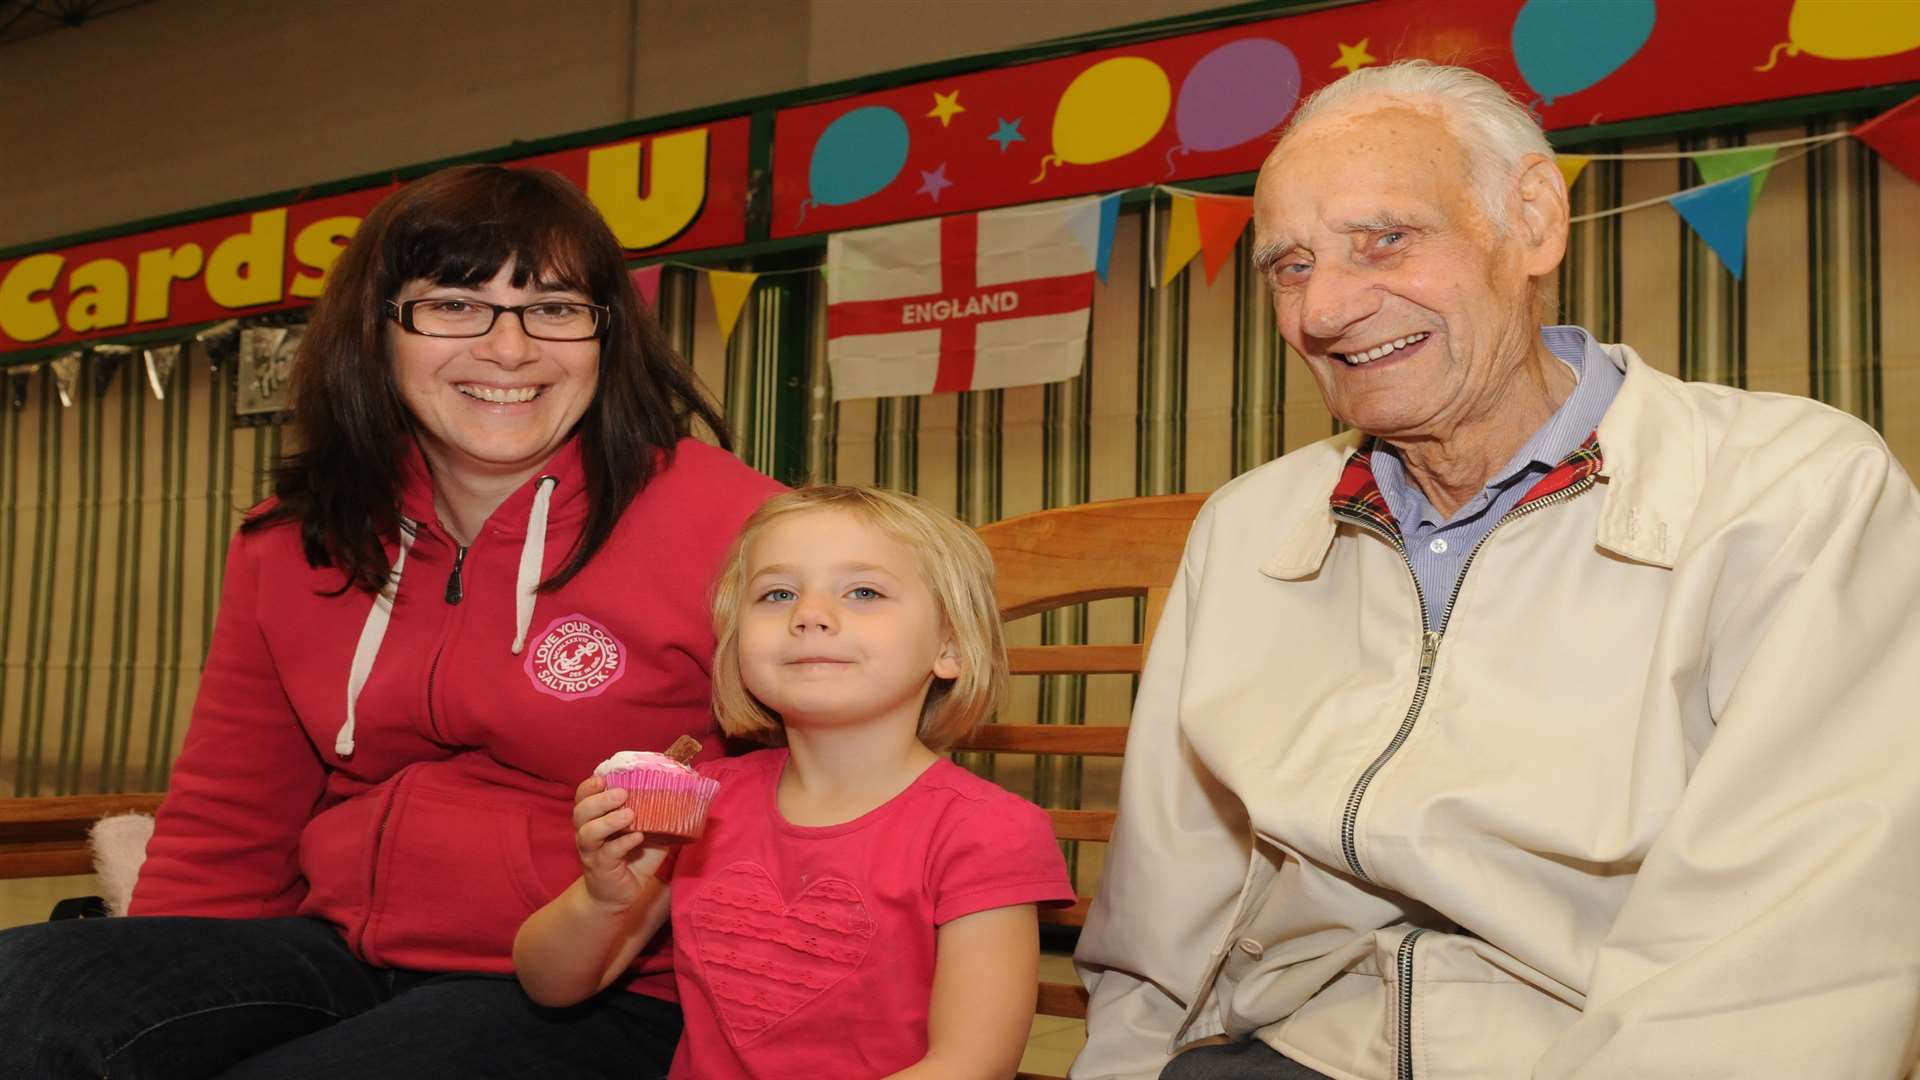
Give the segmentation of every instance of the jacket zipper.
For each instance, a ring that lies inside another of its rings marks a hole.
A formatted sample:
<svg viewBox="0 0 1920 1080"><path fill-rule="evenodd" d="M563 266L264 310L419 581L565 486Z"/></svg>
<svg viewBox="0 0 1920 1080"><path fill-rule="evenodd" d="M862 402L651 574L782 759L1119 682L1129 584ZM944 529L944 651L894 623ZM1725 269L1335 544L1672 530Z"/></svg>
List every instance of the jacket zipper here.
<svg viewBox="0 0 1920 1080"><path fill-rule="evenodd" d="M1420 664L1412 701L1394 736L1363 772L1348 795L1341 825L1342 853L1353 873L1364 880L1370 880L1358 858L1356 840L1357 817L1366 792L1375 776L1408 738L1423 707L1442 634L1433 630L1428 620L1424 594L1403 540L1365 519L1338 514L1344 519L1382 538L1400 554L1415 588L1422 626ZM1461 580L1466 575L1464 565Z"/></svg>
<svg viewBox="0 0 1920 1080"><path fill-rule="evenodd" d="M451 629L444 629L441 641L436 647L429 665L426 692L426 705L429 727L438 736L438 727L433 705L434 684L437 673L437 667L451 633ZM469 549L469 545L456 545L456 554L444 594L444 601L450 605L458 605L464 596L461 572Z"/></svg>
<svg viewBox="0 0 1920 1080"><path fill-rule="evenodd" d="M1335 512L1337 516L1381 537L1399 552L1412 578L1421 613L1422 639L1419 672L1411 704L1392 740L1365 770L1349 794L1341 829L1342 850L1351 870L1361 879L1371 881L1358 859L1356 845L1357 816L1365 794L1374 777L1408 739L1424 705L1443 632L1433 630L1428 622L1424 596L1403 540L1363 518ZM1398 1012L1399 1020L1396 1080L1414 1080L1410 1032L1413 1016L1414 949L1417 939L1429 931L1417 927L1403 938L1395 957L1399 990ZM1447 626L1469 569L1492 535L1510 521L1571 498L1591 487L1595 481L1590 475L1564 489L1514 508L1495 523L1469 553L1442 612L1441 627Z"/></svg>
<svg viewBox="0 0 1920 1080"><path fill-rule="evenodd" d="M368 883L368 913L361 927L359 953L371 963L368 945L374 913L377 907L378 867L388 825L404 779L404 774L395 783L394 791L383 808L376 832ZM456 544L456 554L444 593L444 601L450 605L459 605L464 595L461 572L469 546ZM438 727L433 708L433 687L439 661L451 631L443 630L442 639L430 662L426 691L427 720L430 728L438 736Z"/></svg>
<svg viewBox="0 0 1920 1080"><path fill-rule="evenodd" d="M1341 826L1342 851L1352 872L1363 880L1372 881L1357 856L1357 817L1367 790L1375 776L1408 740L1424 705L1444 630L1435 631L1428 622L1424 595L1403 541L1363 518L1340 514L1336 515L1386 540L1400 554L1413 581L1421 612L1422 638L1419 670L1412 701L1393 738L1362 774L1349 794ZM1466 577L1479 553L1495 533L1508 522L1577 495L1593 485L1594 479L1591 475L1562 490L1514 508L1495 523L1469 553L1442 612L1440 626L1446 627Z"/></svg>
<svg viewBox="0 0 1920 1080"><path fill-rule="evenodd" d="M456 556L444 592L444 601L450 605L460 604L464 594L461 576L462 567L468 550L467 546L457 546Z"/></svg>
<svg viewBox="0 0 1920 1080"><path fill-rule="evenodd" d="M1417 940L1428 931L1416 928L1407 934L1398 947L1396 958L1396 971L1399 989L1398 1016L1399 1023L1396 1072L1394 1080L1414 1080L1411 1026L1413 1019L1413 996L1414 954Z"/></svg>

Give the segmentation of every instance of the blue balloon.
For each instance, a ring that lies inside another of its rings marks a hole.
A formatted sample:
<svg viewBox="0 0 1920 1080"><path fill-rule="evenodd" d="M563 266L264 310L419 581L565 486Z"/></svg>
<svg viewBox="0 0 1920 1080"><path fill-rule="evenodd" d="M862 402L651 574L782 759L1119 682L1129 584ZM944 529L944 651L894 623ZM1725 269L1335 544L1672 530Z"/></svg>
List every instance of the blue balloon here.
<svg viewBox="0 0 1920 1080"><path fill-rule="evenodd" d="M836 118L823 132L814 145L809 172L810 193L814 203L837 206L859 201L885 188L898 175L908 158L909 136L906 122L891 108L868 105Z"/></svg>
<svg viewBox="0 0 1920 1080"><path fill-rule="evenodd" d="M1521 74L1549 106L1557 97L1579 92L1606 78L1636 54L1651 34L1656 18L1656 0L1528 0L1517 15L1511 34L1512 48Z"/></svg>

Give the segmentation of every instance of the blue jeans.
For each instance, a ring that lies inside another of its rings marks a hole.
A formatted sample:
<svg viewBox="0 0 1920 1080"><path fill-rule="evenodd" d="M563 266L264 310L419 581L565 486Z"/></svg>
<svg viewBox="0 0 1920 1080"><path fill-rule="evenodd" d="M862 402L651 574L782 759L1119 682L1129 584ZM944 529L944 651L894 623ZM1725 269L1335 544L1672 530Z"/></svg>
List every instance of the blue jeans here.
<svg viewBox="0 0 1920 1080"><path fill-rule="evenodd" d="M512 976L415 972L375 968L353 957L331 925L302 918L247 920L131 917L75 920L0 930L0 1077L225 1078L232 1080L319 1078L618 1077L624 1080L664 1076L679 1037L681 1018L677 1005L613 989L570 1009L547 1009L531 1003Z"/></svg>

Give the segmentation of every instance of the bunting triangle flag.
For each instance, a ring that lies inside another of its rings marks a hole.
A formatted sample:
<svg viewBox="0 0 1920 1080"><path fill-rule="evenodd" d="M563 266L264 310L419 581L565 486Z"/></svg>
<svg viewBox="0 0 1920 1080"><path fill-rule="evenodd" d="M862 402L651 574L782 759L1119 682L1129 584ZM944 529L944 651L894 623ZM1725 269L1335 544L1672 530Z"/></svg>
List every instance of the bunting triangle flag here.
<svg viewBox="0 0 1920 1080"><path fill-rule="evenodd" d="M657 310L658 301L664 264L655 264L630 271L630 278L650 313Z"/></svg>
<svg viewBox="0 0 1920 1080"><path fill-rule="evenodd" d="M1099 207L1099 227L1095 266L1096 275L1103 284L1108 280L1112 253L1121 203L1121 193L1113 193L1102 198Z"/></svg>
<svg viewBox="0 0 1920 1080"><path fill-rule="evenodd" d="M1032 209L1043 214L1061 213L1060 224L1074 239L1090 262L1097 263L1101 238L1101 217L1099 201L1094 197L1053 203L1036 204Z"/></svg>
<svg viewBox="0 0 1920 1080"><path fill-rule="evenodd" d="M1749 208L1757 201L1762 187L1778 154L1778 147L1703 152L1691 156L1705 183L1712 184L1747 173L1752 181Z"/></svg>
<svg viewBox="0 0 1920 1080"><path fill-rule="evenodd" d="M1205 278L1209 286L1213 283L1220 269L1231 256L1240 237L1252 215L1252 198L1243 196L1195 196L1195 206L1198 230L1204 255Z"/></svg>
<svg viewBox="0 0 1920 1080"><path fill-rule="evenodd" d="M758 277L758 273L715 270L708 270L706 275L713 299L723 347L727 343L737 323L747 297Z"/></svg>
<svg viewBox="0 0 1920 1080"><path fill-rule="evenodd" d="M97 397L105 397L112 384L114 377L135 351L131 346L106 344L93 346L93 387Z"/></svg>
<svg viewBox="0 0 1920 1080"><path fill-rule="evenodd" d="M1590 155L1558 154L1555 160L1558 167L1563 176L1566 186L1570 190L1591 160Z"/></svg>
<svg viewBox="0 0 1920 1080"><path fill-rule="evenodd" d="M72 395L81 364L82 354L76 351L62 354L49 361L49 366L54 378L57 392L63 407L71 407L73 403Z"/></svg>
<svg viewBox="0 0 1920 1080"><path fill-rule="evenodd" d="M1167 249L1160 277L1160 286L1168 285L1201 250L1201 243L1196 204L1192 196L1175 193L1171 195L1171 205Z"/></svg>
<svg viewBox="0 0 1920 1080"><path fill-rule="evenodd" d="M1915 181L1920 183L1920 96L1916 96L1854 128L1852 134L1873 149L1884 160Z"/></svg>
<svg viewBox="0 0 1920 1080"><path fill-rule="evenodd" d="M144 350L145 369L149 386L156 400L164 401L166 388L170 383L174 369L183 350L183 345L174 344L150 347Z"/></svg>
<svg viewBox="0 0 1920 1080"><path fill-rule="evenodd" d="M1673 208L1714 251L1737 280L1743 276L1748 222L1752 202L1753 174L1690 189L1675 195L1670 201Z"/></svg>

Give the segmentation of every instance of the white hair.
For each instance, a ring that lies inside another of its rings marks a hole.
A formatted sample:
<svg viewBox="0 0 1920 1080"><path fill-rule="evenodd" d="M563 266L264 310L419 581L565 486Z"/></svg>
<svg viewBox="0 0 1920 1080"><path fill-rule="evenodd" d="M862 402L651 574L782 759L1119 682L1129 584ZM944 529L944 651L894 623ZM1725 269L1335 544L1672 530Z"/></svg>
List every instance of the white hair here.
<svg viewBox="0 0 1920 1080"><path fill-rule="evenodd" d="M1527 154L1540 154L1552 161L1554 153L1537 121L1497 82L1471 69L1412 59L1377 67L1364 67L1321 88L1298 107L1281 138L1281 144L1315 117L1353 107L1366 97L1407 99L1438 104L1468 160L1470 183L1490 224L1504 234L1511 202L1518 194L1513 183Z"/></svg>

